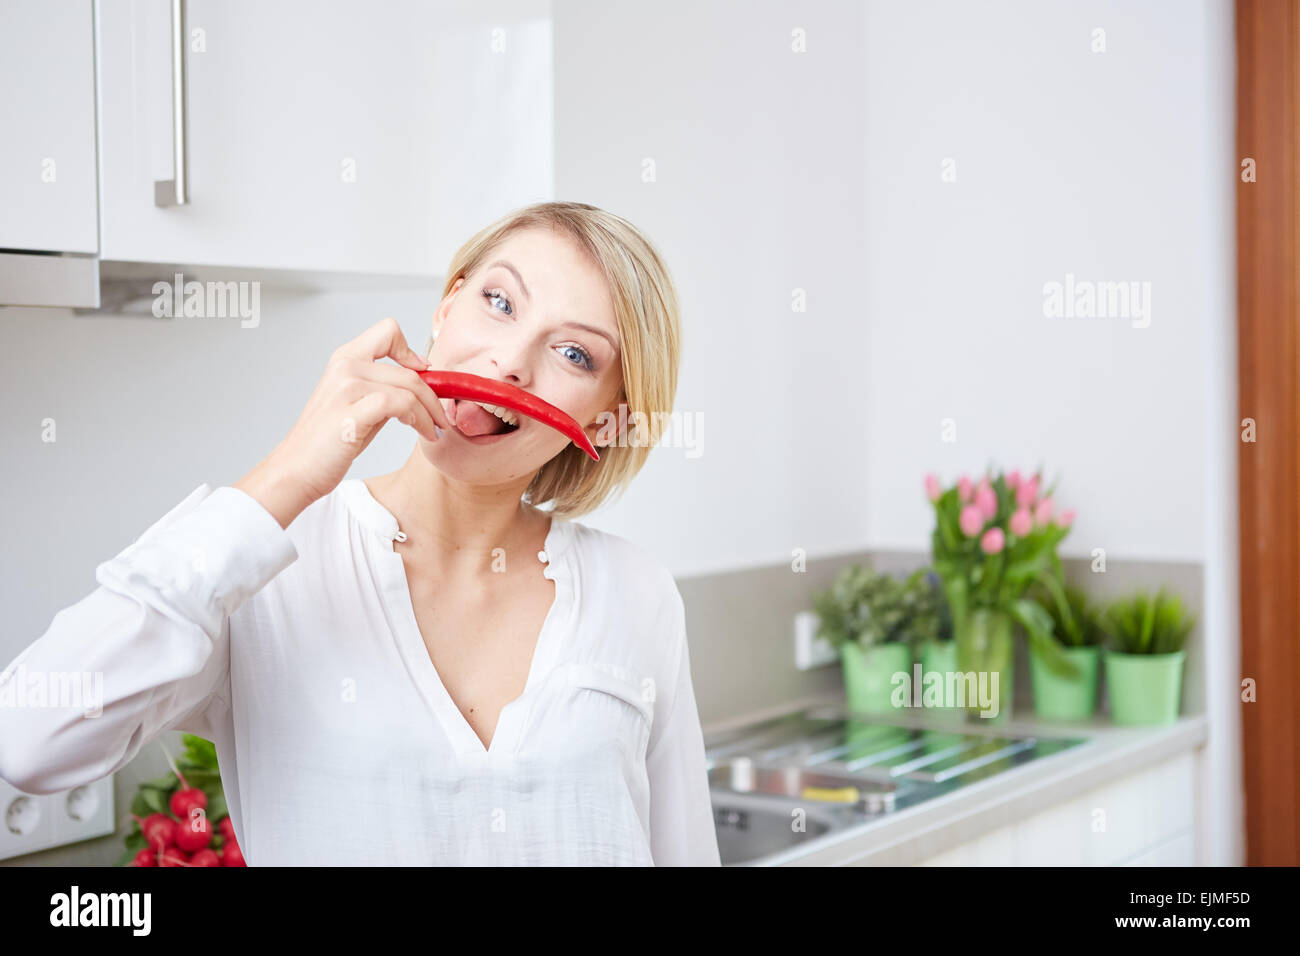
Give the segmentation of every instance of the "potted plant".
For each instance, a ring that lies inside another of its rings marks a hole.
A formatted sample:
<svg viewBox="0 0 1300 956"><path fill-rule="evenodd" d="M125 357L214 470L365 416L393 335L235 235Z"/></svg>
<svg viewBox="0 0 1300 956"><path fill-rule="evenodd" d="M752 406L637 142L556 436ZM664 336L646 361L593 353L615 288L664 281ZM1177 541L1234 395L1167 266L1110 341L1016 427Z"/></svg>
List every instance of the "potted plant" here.
<svg viewBox="0 0 1300 956"><path fill-rule="evenodd" d="M891 697L894 674L910 672L912 651L906 636L909 608L906 584L890 575L854 564L841 570L830 588L813 596L814 608L819 617L818 636L827 640L841 653L847 705L851 713L878 713L892 709Z"/></svg>
<svg viewBox="0 0 1300 956"><path fill-rule="evenodd" d="M912 606L908 635L913 645L913 658L920 662L922 689L926 686L926 674L936 672L942 675L945 682L949 673L957 669L956 643L953 639L951 615L940 579L932 568L921 568L907 580ZM936 706L940 709L948 709L941 703Z"/></svg>
<svg viewBox="0 0 1300 956"><path fill-rule="evenodd" d="M963 475L955 485L944 489L935 475L926 475L926 492L936 511L936 525L932 535L933 566L942 582L950 610L960 671L974 676L982 695L991 695L996 678L997 705L986 708L978 699L967 703L967 716L1006 720L1010 716L1014 685L1014 629L1019 624L1047 667L1064 676L1075 676L1079 671L1052 635L1051 615L1025 593L1036 583L1050 590L1063 585L1063 570L1056 550L1075 517L1071 509L1055 515L1051 488L1042 491L1040 473L1023 479L1018 471L994 475L988 470L978 483Z"/></svg>
<svg viewBox="0 0 1300 956"><path fill-rule="evenodd" d="M1052 620L1054 637L1064 646L1064 653L1078 668L1077 676L1069 676L1055 672L1048 666L1035 646L1030 648L1031 672L1035 713L1044 719L1079 720L1088 718L1095 712L1098 682L1100 645L1103 636L1100 608L1091 601L1082 589L1070 586L1054 589L1039 585L1034 596L1047 611Z"/></svg>
<svg viewBox="0 0 1300 956"><path fill-rule="evenodd" d="M1107 646L1103 653L1112 721L1123 726L1173 723L1179 714L1182 676L1185 654L1183 645L1195 622L1177 597L1168 595L1162 587L1155 596L1141 591L1110 604L1103 615L1102 624Z"/></svg>

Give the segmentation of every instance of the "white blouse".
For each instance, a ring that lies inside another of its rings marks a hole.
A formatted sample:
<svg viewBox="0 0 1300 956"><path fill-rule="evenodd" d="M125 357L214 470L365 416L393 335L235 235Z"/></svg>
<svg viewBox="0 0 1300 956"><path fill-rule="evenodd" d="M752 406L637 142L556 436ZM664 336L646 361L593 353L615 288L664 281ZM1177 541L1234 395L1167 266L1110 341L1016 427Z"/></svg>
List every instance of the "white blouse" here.
<svg viewBox="0 0 1300 956"><path fill-rule="evenodd" d="M573 521L554 519L546 541L544 576L556 583L555 601L543 623L523 694L505 706L487 749L441 683L418 630L402 558L392 545L401 535L396 520L359 479L347 479L311 505L285 530L254 498L235 488L200 486L116 557L96 567L97 590L55 616L48 630L0 674L0 696L7 680L52 672L103 672L102 714L83 717L86 708L0 707L0 777L30 793L61 792L117 771L166 729L192 732L215 742L235 833L249 865L721 865L706 777L702 734L690 673L683 601L670 573L657 559L625 539Z"/></svg>

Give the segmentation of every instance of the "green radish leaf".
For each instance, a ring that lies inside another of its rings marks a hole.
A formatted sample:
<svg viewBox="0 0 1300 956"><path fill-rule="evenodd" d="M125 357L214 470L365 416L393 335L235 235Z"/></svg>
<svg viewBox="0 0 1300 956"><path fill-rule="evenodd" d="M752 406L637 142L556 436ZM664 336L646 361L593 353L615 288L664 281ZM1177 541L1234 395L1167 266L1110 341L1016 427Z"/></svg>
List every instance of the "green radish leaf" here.
<svg viewBox="0 0 1300 956"><path fill-rule="evenodd" d="M138 793L137 798L142 800L148 812L139 815L144 816L148 813L168 813L167 798L159 791L152 788L143 788Z"/></svg>
<svg viewBox="0 0 1300 956"><path fill-rule="evenodd" d="M179 788L179 781L174 775L169 773L165 776L146 781L141 782L140 786L159 790L169 794Z"/></svg>

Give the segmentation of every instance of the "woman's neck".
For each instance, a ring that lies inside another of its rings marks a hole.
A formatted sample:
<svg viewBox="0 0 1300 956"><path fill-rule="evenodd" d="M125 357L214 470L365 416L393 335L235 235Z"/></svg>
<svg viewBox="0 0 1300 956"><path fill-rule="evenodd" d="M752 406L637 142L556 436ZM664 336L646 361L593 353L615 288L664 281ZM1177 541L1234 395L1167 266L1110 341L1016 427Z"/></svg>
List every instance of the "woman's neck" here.
<svg viewBox="0 0 1300 956"><path fill-rule="evenodd" d="M365 480L373 496L393 514L407 540L401 544L402 551L417 556L428 573L448 576L465 575L472 577L499 568L502 556L512 563L524 556L536 561L536 553L544 547L552 518L545 512L527 505L520 499L528 483L514 482L497 486L469 485L451 480L426 460L417 447L406 463L395 472Z"/></svg>

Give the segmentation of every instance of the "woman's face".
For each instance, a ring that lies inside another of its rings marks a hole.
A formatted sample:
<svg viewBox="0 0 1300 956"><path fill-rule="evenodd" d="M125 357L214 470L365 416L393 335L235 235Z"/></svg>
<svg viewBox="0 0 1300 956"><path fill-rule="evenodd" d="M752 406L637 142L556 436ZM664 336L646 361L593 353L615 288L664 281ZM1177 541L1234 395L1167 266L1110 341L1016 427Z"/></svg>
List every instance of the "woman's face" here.
<svg viewBox="0 0 1300 956"><path fill-rule="evenodd" d="M596 418L601 411L616 411L622 395L621 343L612 300L603 276L570 238L551 229L534 228L514 233L496 247L476 272L458 281L439 306L432 325L438 336L427 358L435 368L465 372L515 385L562 409L580 423L594 443L601 424ZM441 471L455 479L475 483L500 483L530 477L571 442L562 433L520 414L520 427L506 434L469 437L456 426L435 442L419 439L423 454ZM472 403L445 398L441 401L451 423L469 428Z"/></svg>

